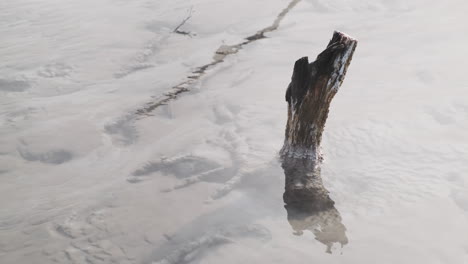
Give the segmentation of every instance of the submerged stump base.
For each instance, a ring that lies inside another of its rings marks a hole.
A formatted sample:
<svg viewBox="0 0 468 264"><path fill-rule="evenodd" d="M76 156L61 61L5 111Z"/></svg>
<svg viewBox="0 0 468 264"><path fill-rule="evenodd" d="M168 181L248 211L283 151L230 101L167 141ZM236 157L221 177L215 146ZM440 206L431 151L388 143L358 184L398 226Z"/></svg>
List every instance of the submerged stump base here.
<svg viewBox="0 0 468 264"><path fill-rule="evenodd" d="M335 203L330 199L328 191L324 188L320 172L320 168L317 163L308 159L286 157L282 161L282 165L285 175L285 191L283 195L283 199L286 204L297 204L296 207L303 205L316 207L316 209L322 209L331 208Z"/></svg>

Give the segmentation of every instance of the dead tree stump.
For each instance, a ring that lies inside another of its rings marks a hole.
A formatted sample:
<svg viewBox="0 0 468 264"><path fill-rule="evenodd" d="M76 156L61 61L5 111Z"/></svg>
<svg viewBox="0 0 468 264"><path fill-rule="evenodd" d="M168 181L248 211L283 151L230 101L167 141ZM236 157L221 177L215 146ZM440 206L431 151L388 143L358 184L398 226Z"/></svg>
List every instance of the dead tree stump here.
<svg viewBox="0 0 468 264"><path fill-rule="evenodd" d="M349 242L345 232L346 228L341 222L341 217L322 182L320 167L320 144L331 101L343 81L357 44L356 40L340 32L334 32L333 36L326 49L318 55L317 60L309 64L307 56L296 61L291 81L287 89L286 98L288 105L288 117L284 145L280 152L285 178L285 191L283 197L288 215L288 220L297 235L301 235L304 230L310 230L315 234L316 239L327 246L327 252L331 253L333 243L339 243L343 246Z"/></svg>
<svg viewBox="0 0 468 264"><path fill-rule="evenodd" d="M292 78L286 93L286 100L288 104L288 116L284 144L280 152L286 180L285 185L284 202L288 205L304 203L308 203L308 207L313 206L318 210L332 208L334 203L330 198L327 191L323 186L320 174L320 156L319 149L322 135L329 110L330 103L343 81L357 44L356 40L340 32L334 32L333 36L325 50L319 54L314 62L310 63L307 57L303 57L295 62Z"/></svg>

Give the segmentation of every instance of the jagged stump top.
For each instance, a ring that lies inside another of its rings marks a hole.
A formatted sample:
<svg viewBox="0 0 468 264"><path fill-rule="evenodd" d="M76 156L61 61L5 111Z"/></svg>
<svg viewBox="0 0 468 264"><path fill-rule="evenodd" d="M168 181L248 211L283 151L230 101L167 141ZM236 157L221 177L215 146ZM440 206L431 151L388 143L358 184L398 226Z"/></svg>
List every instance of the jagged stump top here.
<svg viewBox="0 0 468 264"><path fill-rule="evenodd" d="M357 44L357 40L341 32L335 31L332 38L324 51L319 54L314 62L309 63L308 57L301 58L295 62L294 68L291 80L286 93L286 100L288 103L288 118L284 145L281 151L282 156L291 156L317 159L317 151L321 141L322 134L328 114L330 103L343 81Z"/></svg>

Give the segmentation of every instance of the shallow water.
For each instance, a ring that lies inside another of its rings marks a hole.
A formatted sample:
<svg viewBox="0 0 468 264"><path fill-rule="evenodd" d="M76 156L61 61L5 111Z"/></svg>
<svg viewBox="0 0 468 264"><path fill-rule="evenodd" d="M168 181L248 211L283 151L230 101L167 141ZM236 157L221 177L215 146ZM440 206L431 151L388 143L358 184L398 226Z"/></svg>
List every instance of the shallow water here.
<svg viewBox="0 0 468 264"><path fill-rule="evenodd" d="M466 2L453 0L447 2L407 1L332 1L302 0L284 17L278 29L249 44L211 68L182 95L157 108L148 116L136 116L135 111L160 98L199 67L210 63L215 52L222 45L234 45L272 24L289 1L275 0L220 2L200 0L189 1L42 1L20 0L0 3L0 131L0 263L7 263L331 263L468 263L468 164L468 110L466 73L468 49ZM311 61L327 44L334 30L343 31L358 39L359 43L343 85L333 101L323 137L322 150L325 159L321 168L322 187L333 207L320 208L310 204L285 207L283 199L285 176L277 156L283 142L287 108L284 95L296 59L308 55ZM194 14L182 30L192 32L191 37L172 32L193 5Z"/></svg>

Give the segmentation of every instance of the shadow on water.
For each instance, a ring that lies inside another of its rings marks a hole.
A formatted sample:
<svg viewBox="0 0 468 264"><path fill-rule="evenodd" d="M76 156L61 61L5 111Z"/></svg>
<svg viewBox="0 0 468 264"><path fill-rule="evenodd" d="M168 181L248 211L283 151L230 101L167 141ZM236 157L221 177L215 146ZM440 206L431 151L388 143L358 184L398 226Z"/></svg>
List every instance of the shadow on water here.
<svg viewBox="0 0 468 264"><path fill-rule="evenodd" d="M315 239L327 246L326 253L332 253L332 247L334 243L339 243L342 247L348 243L348 239L346 235L346 228L342 221L339 211L334 207L334 201L329 197L329 192L323 185L319 163L315 160L286 157L282 161L282 166L285 176L285 191L283 195L283 199L287 213L287 218L289 223L294 231L294 235L302 235L305 230L309 230L315 235Z"/></svg>

